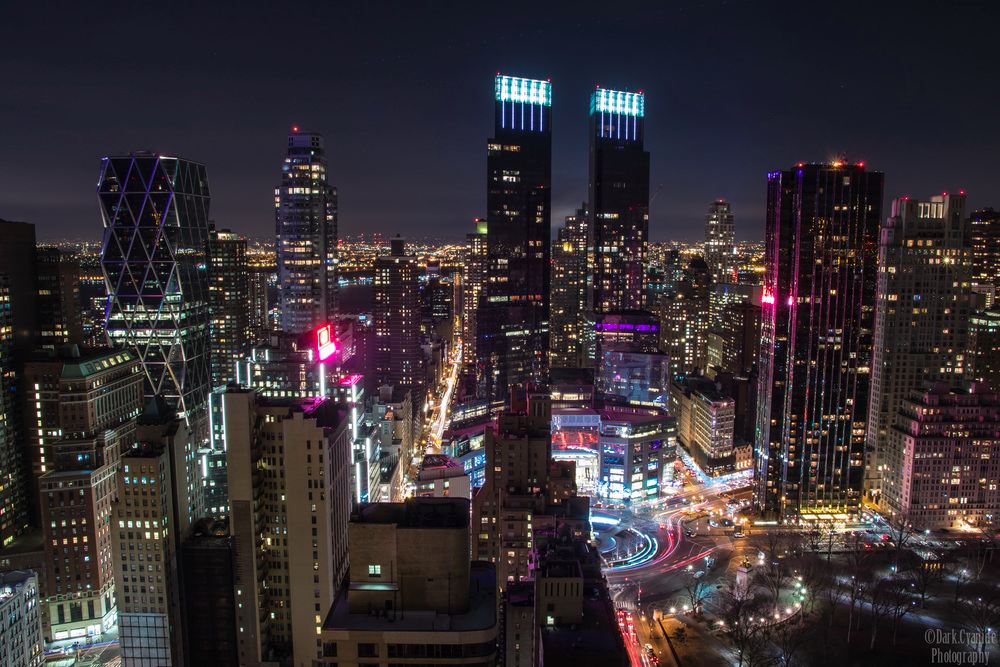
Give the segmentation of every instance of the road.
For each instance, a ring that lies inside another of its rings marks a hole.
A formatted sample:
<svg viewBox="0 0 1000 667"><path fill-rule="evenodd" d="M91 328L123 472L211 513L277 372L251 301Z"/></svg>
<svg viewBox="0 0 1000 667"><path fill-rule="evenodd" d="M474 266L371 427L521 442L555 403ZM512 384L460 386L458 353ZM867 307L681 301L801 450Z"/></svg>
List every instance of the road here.
<svg viewBox="0 0 1000 667"><path fill-rule="evenodd" d="M634 635L630 648L634 666L674 665L674 660L659 624L653 618L654 609L668 613L671 607L680 608L684 603L686 582L699 572L711 589L721 585L731 553L747 551L744 540L734 540L731 535L733 528L723 525L728 499L746 496L748 491L734 491L733 485L691 484L658 507L641 509L637 512L606 509L594 511L607 518L604 529L640 546L647 538L657 546L653 553L640 547L608 560L614 565L604 569L616 607L633 615ZM643 647L651 645L655 658L651 659ZM610 523L614 519L620 521L616 526Z"/></svg>

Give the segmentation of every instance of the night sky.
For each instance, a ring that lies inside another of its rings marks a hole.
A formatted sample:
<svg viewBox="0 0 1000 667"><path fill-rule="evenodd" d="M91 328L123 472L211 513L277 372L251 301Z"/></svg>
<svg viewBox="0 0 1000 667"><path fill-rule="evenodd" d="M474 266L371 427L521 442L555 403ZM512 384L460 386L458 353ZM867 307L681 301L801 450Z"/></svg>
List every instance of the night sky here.
<svg viewBox="0 0 1000 667"><path fill-rule="evenodd" d="M652 164L651 236L655 240L700 238L706 205L717 196L732 200L740 239L762 237L766 171L844 154L886 173L886 195L924 196L965 187L972 206L1000 205L1000 12L989 3L784 2L531 3L478 1L447 3L226 2L207 7L169 0L126 4L13 2L0 3L0 217L37 223L39 238L99 239L101 225L95 189L101 155L147 148L207 164L216 223L261 239L273 236L273 194L290 125L325 133L333 184L339 188L341 236L373 231L417 237L462 238L485 208L485 145L492 128L493 78L497 72L553 80L553 228L587 196L587 103L593 86L645 91L647 144Z"/></svg>

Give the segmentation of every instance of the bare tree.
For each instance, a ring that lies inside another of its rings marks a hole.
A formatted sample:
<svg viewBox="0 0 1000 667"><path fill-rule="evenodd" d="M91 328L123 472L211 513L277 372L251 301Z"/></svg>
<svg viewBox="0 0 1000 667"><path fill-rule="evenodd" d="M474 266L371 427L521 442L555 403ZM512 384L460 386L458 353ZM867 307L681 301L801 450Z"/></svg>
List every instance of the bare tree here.
<svg viewBox="0 0 1000 667"><path fill-rule="evenodd" d="M874 650L877 634L883 618L889 611L890 606L889 595L892 579L878 578L874 572L870 572L864 587L864 599L869 605L871 624L871 631L869 649Z"/></svg>
<svg viewBox="0 0 1000 667"><path fill-rule="evenodd" d="M832 628L837 608L845 600L846 593L837 580L836 576L831 575L823 587L823 595L822 599L823 605L823 614L827 621L828 627Z"/></svg>
<svg viewBox="0 0 1000 667"><path fill-rule="evenodd" d="M919 596L920 606L924 608L931 588L943 579L945 569L939 560L926 560L912 551L903 554L903 563L900 569L906 576L914 593Z"/></svg>
<svg viewBox="0 0 1000 667"><path fill-rule="evenodd" d="M1000 622L1000 598L995 590L980 587L974 593L962 598L958 606L959 614L966 629L980 638L977 649L983 652L988 638Z"/></svg>
<svg viewBox="0 0 1000 667"><path fill-rule="evenodd" d="M786 621L773 626L769 636L774 647L773 658L774 663L780 667L792 667L799 663L799 654L803 651L810 635L800 627Z"/></svg>
<svg viewBox="0 0 1000 667"><path fill-rule="evenodd" d="M889 519L888 524L890 531L890 537L894 544L893 561L893 565L898 569L900 554L907 546L914 533L914 527L912 523L908 512L900 512Z"/></svg>
<svg viewBox="0 0 1000 667"><path fill-rule="evenodd" d="M892 636L892 645L896 646L898 630L905 616L909 614L915 604L910 598L909 592L910 588L910 579L901 577L892 580L888 586L886 599L888 607L887 612L891 622Z"/></svg>
<svg viewBox="0 0 1000 667"><path fill-rule="evenodd" d="M751 587L741 587L732 582L722 594L721 618L723 625L723 634L730 642L736 655L738 667L759 663L767 641L768 627L764 617L764 603Z"/></svg>
<svg viewBox="0 0 1000 667"><path fill-rule="evenodd" d="M811 556L802 560L799 568L801 579L801 583L804 590L804 601L803 608L810 613L814 611L816 603L821 593L822 586L826 583L827 578L827 569L821 563L816 556Z"/></svg>
<svg viewBox="0 0 1000 667"><path fill-rule="evenodd" d="M706 582L704 577L698 577L691 575L686 578L684 585L685 595L693 614L697 615L701 614L702 606L709 596L710 588Z"/></svg>

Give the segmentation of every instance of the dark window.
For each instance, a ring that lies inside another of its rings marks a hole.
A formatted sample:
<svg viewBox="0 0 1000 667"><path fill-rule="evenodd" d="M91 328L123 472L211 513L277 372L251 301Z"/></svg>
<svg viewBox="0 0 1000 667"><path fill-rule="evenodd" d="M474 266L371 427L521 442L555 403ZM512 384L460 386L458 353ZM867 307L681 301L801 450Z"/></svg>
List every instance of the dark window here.
<svg viewBox="0 0 1000 667"><path fill-rule="evenodd" d="M373 643L358 643L358 657L378 657L378 646Z"/></svg>

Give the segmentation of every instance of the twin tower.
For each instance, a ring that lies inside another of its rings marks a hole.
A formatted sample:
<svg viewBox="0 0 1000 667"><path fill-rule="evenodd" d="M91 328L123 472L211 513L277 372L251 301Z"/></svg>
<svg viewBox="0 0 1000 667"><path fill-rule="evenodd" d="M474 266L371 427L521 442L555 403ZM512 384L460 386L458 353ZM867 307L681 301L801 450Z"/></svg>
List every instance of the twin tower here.
<svg viewBox="0 0 1000 667"><path fill-rule="evenodd" d="M495 85L495 133L488 143L487 174L487 210L484 251L480 276L470 275L469 280L482 284L475 304L466 303L467 313L475 312L474 350L467 350L474 361L478 394L495 402L504 401L512 385L544 381L548 375L550 342L551 188L552 82L497 74ZM644 149L645 94L596 88L590 96L589 191L587 208L588 246L593 252L592 284L587 291L585 315L599 316L624 311L639 311L645 308L645 274L649 213L649 154Z"/></svg>

